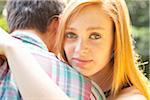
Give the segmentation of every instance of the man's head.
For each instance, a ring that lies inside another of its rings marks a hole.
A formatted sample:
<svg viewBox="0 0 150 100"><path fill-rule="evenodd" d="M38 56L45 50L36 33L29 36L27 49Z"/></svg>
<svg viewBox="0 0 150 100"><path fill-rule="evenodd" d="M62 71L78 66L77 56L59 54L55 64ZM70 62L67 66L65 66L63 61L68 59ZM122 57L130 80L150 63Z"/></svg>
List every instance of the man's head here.
<svg viewBox="0 0 150 100"><path fill-rule="evenodd" d="M46 45L48 45L46 41L46 40L48 41L49 40L45 38L48 38L46 34L49 33L53 36L52 34L55 34L52 32L56 32L57 27L55 27L56 25L56 21L58 24L58 19L57 17L53 17L59 15L62 11L64 7L64 4L58 0L8 0L7 5L7 19L10 31L11 32L12 32L16 30L36 30L36 32L41 33L37 35L40 35L42 39L44 38ZM53 24L55 25L52 25Z"/></svg>

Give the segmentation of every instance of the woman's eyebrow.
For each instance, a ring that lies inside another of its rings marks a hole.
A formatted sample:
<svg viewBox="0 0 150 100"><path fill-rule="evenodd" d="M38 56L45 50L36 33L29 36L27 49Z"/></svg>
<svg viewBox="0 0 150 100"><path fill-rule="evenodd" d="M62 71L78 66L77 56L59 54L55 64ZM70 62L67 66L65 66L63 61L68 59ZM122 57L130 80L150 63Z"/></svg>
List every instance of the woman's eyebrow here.
<svg viewBox="0 0 150 100"><path fill-rule="evenodd" d="M72 27L67 27L66 30L74 30L75 32L76 29Z"/></svg>
<svg viewBox="0 0 150 100"><path fill-rule="evenodd" d="M87 28L88 31L92 30L96 30L103 29L104 31L104 28L102 27L91 27Z"/></svg>

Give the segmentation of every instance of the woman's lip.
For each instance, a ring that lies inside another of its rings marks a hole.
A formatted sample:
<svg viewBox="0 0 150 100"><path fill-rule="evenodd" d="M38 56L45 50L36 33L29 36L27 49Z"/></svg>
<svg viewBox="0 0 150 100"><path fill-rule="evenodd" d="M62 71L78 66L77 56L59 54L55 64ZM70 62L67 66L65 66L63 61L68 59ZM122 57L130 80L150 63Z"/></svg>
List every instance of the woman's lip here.
<svg viewBox="0 0 150 100"><path fill-rule="evenodd" d="M80 67L82 67L87 64L93 61L91 60L85 60L77 58L72 58L73 63L77 66Z"/></svg>
<svg viewBox="0 0 150 100"><path fill-rule="evenodd" d="M77 58L72 58L72 60L82 62L91 62L93 60L85 60Z"/></svg>

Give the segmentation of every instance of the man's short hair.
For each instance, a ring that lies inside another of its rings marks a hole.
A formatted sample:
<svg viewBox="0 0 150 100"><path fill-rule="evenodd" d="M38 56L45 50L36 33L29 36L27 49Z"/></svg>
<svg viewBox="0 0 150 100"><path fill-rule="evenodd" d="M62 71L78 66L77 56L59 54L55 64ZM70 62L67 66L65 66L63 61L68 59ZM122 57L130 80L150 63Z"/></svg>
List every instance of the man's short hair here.
<svg viewBox="0 0 150 100"><path fill-rule="evenodd" d="M60 2L60 0L8 0L7 3L6 10L7 8L7 21L11 32L18 29L35 29L40 32L43 33L47 31L47 27L50 23L51 22L51 18L55 15L59 15L62 11L64 7L64 3Z"/></svg>

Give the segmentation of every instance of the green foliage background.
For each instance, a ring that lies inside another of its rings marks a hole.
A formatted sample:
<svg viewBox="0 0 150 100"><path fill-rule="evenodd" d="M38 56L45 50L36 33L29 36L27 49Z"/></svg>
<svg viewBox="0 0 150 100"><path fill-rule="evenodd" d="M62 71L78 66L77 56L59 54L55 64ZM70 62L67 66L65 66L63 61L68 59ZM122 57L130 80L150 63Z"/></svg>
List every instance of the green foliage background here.
<svg viewBox="0 0 150 100"><path fill-rule="evenodd" d="M150 17L149 12L150 8L149 7L150 1L148 0L126 0L130 15L133 27L133 36L136 42L135 44L135 48L139 55L141 56L142 62L146 62L145 67L146 76L149 78L150 78L150 66L149 61L150 63L149 55L150 57L149 46L150 48L149 39L150 37L149 36L150 32L149 27L150 20L149 22ZM0 27L4 28L7 32L8 31L8 27L6 21L6 20L2 14L3 9L6 2L5 0L0 0Z"/></svg>
<svg viewBox="0 0 150 100"><path fill-rule="evenodd" d="M150 21L149 22L150 16L150 11L149 13L150 8L149 7L150 1L148 0L126 0L130 15L133 27L132 29L133 35L134 38L136 42L135 44L135 48L137 52L141 57L143 63L145 63L145 69L144 71L146 72L146 76L150 79L150 54L149 50L150 44L149 45L150 38L149 40L150 36L149 38L150 30L148 29L150 29L149 25Z"/></svg>
<svg viewBox="0 0 150 100"><path fill-rule="evenodd" d="M1 26L4 30L8 31L8 26L6 22L6 18L4 18L1 14L0 19L0 28Z"/></svg>

